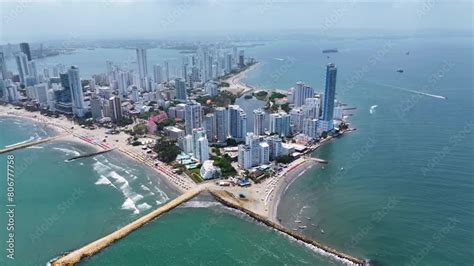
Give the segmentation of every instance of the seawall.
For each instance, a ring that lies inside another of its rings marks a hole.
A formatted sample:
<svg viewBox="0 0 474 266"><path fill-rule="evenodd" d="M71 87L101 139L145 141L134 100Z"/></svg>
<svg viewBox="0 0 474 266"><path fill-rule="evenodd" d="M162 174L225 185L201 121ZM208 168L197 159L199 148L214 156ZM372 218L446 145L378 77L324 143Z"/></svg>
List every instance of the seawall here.
<svg viewBox="0 0 474 266"><path fill-rule="evenodd" d="M227 206L241 211L245 213L251 217L273 228L307 244L309 244L321 250L337 257L342 260L350 262L357 265L369 265L366 261L352 256L336 250L330 247L320 243L301 234L292 231L276 223L271 221L267 218L253 212L239 205L237 200L233 195L228 192L224 191L220 191L209 189L208 188L208 192L218 201Z"/></svg>

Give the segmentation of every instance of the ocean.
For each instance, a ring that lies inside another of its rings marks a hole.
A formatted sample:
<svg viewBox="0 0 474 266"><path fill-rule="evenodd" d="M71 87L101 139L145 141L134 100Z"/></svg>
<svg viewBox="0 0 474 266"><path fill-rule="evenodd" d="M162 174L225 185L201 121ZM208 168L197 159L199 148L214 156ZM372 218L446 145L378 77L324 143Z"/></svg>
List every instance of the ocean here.
<svg viewBox="0 0 474 266"><path fill-rule="evenodd" d="M297 219L307 226L302 233L342 251L370 260L373 265L470 265L474 263L472 247L474 243L473 150L474 113L472 79L472 38L427 38L387 38L343 39L319 41L282 40L267 42L262 46L246 49L246 55L254 57L262 63L246 76L245 82L258 87L285 90L300 80L322 92L326 63L333 62L338 68L336 98L355 109L347 119L356 130L326 144L313 155L330 161L328 165L317 166L307 171L287 187L281 199L278 215L284 225L293 228ZM68 163L63 162L73 152L54 149L85 150L86 146L67 143L54 142L15 152L16 160L39 154L18 176L17 189L17 265L41 264L64 251L75 248L101 236L147 212L145 203L153 208L175 195L147 169L114 153ZM94 265L154 264L158 261L164 264L213 264L304 265L338 264L245 217L222 207L214 206L209 208L179 208L152 222L84 263ZM1 146L27 140L39 132L38 128L2 118ZM82 188L85 194L41 234L35 244L31 236L50 217L56 217L57 205L68 200L75 188ZM80 66L82 74L93 68L105 73L105 62L86 62ZM123 180L110 172L115 172L129 182L130 192L125 192ZM338 48L338 53L322 54L321 49ZM100 163L111 169L100 173ZM156 189L152 195L140 186ZM122 59L131 51L123 50ZM146 176L156 185L149 185ZM85 56L89 51L77 51ZM246 110L253 110L251 102ZM160 202L154 202L159 193Z"/></svg>

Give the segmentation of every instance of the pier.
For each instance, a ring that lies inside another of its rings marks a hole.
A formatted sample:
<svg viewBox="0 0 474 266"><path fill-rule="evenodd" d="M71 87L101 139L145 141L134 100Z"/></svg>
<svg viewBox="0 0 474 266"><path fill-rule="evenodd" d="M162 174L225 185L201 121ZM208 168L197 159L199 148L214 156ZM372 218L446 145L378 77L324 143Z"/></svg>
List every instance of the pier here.
<svg viewBox="0 0 474 266"><path fill-rule="evenodd" d="M61 137L66 136L64 135L57 135L59 136L55 136L37 140L32 141L4 148L0 150L0 154L1 154L14 151L20 149L25 148L36 145L48 142Z"/></svg>
<svg viewBox="0 0 474 266"><path fill-rule="evenodd" d="M341 252L307 237L299 233L290 230L270 220L243 207L239 204L239 200L230 193L226 191L220 191L209 189L209 193L218 201L227 206L241 211L245 213L256 220L265 224L298 240L315 247L346 262L349 262L358 265L369 265L366 261Z"/></svg>
<svg viewBox="0 0 474 266"><path fill-rule="evenodd" d="M114 242L126 236L162 214L171 210L183 203L191 199L200 193L201 189L192 189L190 190L155 210L141 217L127 225L112 233L67 254L52 261L51 266L68 265L74 265L78 263L83 259L99 252Z"/></svg>
<svg viewBox="0 0 474 266"><path fill-rule="evenodd" d="M86 154L72 157L73 158L67 159L68 162L71 161L78 159L90 157L102 154L107 153L111 151L115 150L115 148L111 148L111 149L104 150L96 152Z"/></svg>

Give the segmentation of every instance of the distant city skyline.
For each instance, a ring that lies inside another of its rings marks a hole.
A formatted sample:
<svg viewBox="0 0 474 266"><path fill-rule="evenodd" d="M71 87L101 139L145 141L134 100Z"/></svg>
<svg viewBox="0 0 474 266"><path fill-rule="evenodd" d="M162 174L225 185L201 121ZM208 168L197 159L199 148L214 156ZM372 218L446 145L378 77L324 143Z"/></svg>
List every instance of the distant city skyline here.
<svg viewBox="0 0 474 266"><path fill-rule="evenodd" d="M356 29L379 30L402 33L408 35L427 30L440 29L463 31L469 31L472 26L472 2L468 1L339 1L332 2L324 1L300 1L296 3L287 1L226 1L208 0L162 1L141 1L137 3L129 1L111 0L96 3L73 1L42 1L38 2L20 1L1 1L0 6L0 13L2 17L0 43L30 42L57 39L120 38L143 38L158 39L183 35L187 38L206 35L220 35L230 39L241 38L240 33L248 37L255 33L263 31L276 31L307 30L309 34L330 34L340 29Z"/></svg>

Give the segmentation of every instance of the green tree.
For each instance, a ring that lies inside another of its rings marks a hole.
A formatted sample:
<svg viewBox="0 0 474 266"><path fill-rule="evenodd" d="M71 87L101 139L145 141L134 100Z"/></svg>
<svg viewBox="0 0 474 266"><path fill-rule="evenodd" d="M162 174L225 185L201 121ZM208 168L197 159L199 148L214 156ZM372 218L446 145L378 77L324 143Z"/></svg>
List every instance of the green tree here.
<svg viewBox="0 0 474 266"><path fill-rule="evenodd" d="M138 124L133 127L133 132L136 134L140 135L144 135L146 132L147 128L145 124Z"/></svg>
<svg viewBox="0 0 474 266"><path fill-rule="evenodd" d="M176 146L176 141L173 140L169 138L163 138L159 140L158 140L153 149L157 154L157 158L161 161L165 162L166 163L170 163L174 161L179 153L181 152L178 146Z"/></svg>

